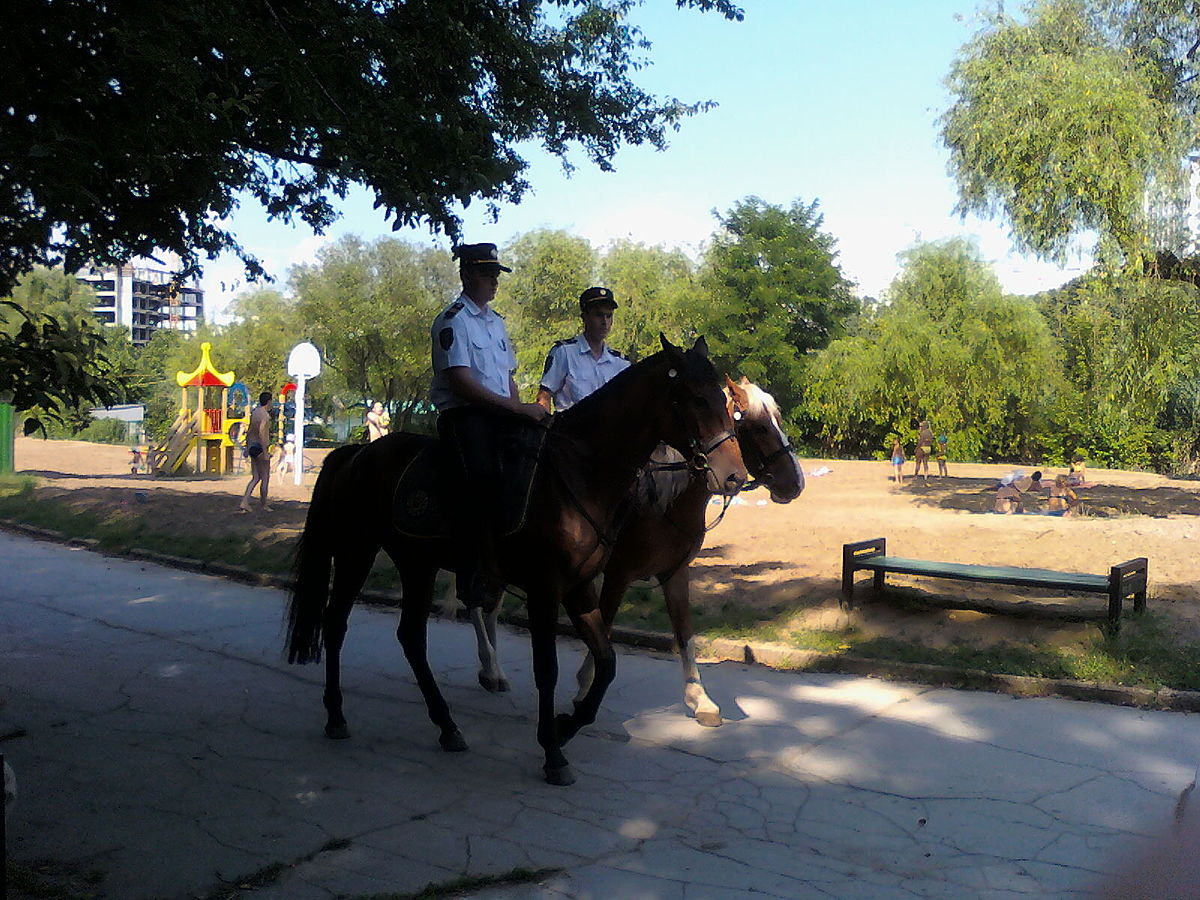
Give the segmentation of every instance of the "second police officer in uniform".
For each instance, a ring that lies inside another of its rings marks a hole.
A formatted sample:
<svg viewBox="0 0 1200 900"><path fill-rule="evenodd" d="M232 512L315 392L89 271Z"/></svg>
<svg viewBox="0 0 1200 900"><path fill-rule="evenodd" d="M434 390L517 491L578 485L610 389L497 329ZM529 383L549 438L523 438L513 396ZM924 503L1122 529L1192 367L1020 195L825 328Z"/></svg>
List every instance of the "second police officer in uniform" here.
<svg viewBox="0 0 1200 900"><path fill-rule="evenodd" d="M537 403L521 403L513 375L517 366L515 355L502 317L489 306L497 291L500 272L512 272L499 262L495 244L483 243L457 246L453 252L458 262L463 292L436 317L431 328L432 368L431 401L438 411L438 432L450 463L451 492L449 514L460 559L458 598L469 603L481 603L488 589L484 575L495 566L494 523L497 513L496 434L520 415L539 422L548 413Z"/></svg>
<svg viewBox="0 0 1200 900"><path fill-rule="evenodd" d="M572 338L556 342L547 357L536 400L549 411L552 398L555 410L559 412L569 408L605 384L617 374L630 366L628 359L607 345L606 339L612 328L614 311L618 305L611 290L605 287L590 287L579 296L583 332Z"/></svg>

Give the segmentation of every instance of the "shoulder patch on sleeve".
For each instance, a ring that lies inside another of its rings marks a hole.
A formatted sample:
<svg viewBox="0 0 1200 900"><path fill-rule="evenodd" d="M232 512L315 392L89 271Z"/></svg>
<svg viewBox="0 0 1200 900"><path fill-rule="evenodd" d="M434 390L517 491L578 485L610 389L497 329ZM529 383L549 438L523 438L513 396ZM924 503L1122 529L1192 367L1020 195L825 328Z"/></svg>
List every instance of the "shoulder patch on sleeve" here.
<svg viewBox="0 0 1200 900"><path fill-rule="evenodd" d="M546 357L543 369L542 375L543 379L549 371L553 364L553 353L551 352Z"/></svg>
<svg viewBox="0 0 1200 900"><path fill-rule="evenodd" d="M450 327L443 327L439 334L439 344L444 351L448 351L452 347L455 338L453 329Z"/></svg>
<svg viewBox="0 0 1200 900"><path fill-rule="evenodd" d="M464 307L463 303L460 301L456 301L451 304L443 314L443 321L448 321L455 317Z"/></svg>

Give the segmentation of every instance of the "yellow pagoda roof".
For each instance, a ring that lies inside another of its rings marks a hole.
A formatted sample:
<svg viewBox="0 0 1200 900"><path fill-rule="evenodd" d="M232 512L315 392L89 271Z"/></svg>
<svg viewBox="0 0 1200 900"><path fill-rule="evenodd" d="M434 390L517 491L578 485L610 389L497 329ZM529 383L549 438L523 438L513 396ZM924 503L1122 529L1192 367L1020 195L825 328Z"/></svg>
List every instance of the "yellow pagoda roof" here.
<svg viewBox="0 0 1200 900"><path fill-rule="evenodd" d="M216 371L210 356L211 346L210 342L202 342L201 347L201 359L197 368L190 373L182 371L177 372L176 378L178 385L182 387L193 386L213 386L228 387L234 382L234 371L222 373Z"/></svg>

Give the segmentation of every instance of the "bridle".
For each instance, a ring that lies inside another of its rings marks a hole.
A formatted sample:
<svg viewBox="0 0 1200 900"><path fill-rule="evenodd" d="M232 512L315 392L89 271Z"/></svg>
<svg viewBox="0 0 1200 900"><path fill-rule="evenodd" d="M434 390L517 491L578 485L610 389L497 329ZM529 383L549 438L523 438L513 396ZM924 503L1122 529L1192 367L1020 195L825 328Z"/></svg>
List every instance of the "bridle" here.
<svg viewBox="0 0 1200 900"><path fill-rule="evenodd" d="M670 466L680 469L685 469L695 476L715 475L709 461L709 456L725 443L737 439L735 431L727 429L710 440L707 444L701 439L698 423L683 414L681 398L672 397L671 407L677 423L688 436L689 456L682 465L670 464L655 468L662 470Z"/></svg>
<svg viewBox="0 0 1200 900"><path fill-rule="evenodd" d="M768 454L762 454L755 441L739 441L743 457L753 457L756 463L747 458L747 471L756 470L763 473L761 477L753 478L740 488L742 492L770 486L771 477L768 472L769 467L778 459L786 454L794 453L795 448L790 438L785 435L783 444ZM732 417L735 422L740 424L745 419L745 412L736 399L731 399L733 408Z"/></svg>

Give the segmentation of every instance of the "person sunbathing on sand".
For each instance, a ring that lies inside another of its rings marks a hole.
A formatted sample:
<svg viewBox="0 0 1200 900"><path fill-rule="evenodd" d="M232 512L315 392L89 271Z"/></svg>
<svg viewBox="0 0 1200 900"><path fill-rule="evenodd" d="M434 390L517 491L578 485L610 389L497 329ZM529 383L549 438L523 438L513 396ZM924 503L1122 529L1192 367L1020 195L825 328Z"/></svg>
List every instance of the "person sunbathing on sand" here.
<svg viewBox="0 0 1200 900"><path fill-rule="evenodd" d="M1059 474L1050 489L1050 497L1047 510L1052 514L1057 514L1066 517L1074 514L1078 511L1079 498L1069 485L1067 475Z"/></svg>
<svg viewBox="0 0 1200 900"><path fill-rule="evenodd" d="M1010 474L1002 477L998 486L993 512L1001 514L1013 514L1021 512L1021 492L1016 486L1014 476Z"/></svg>

